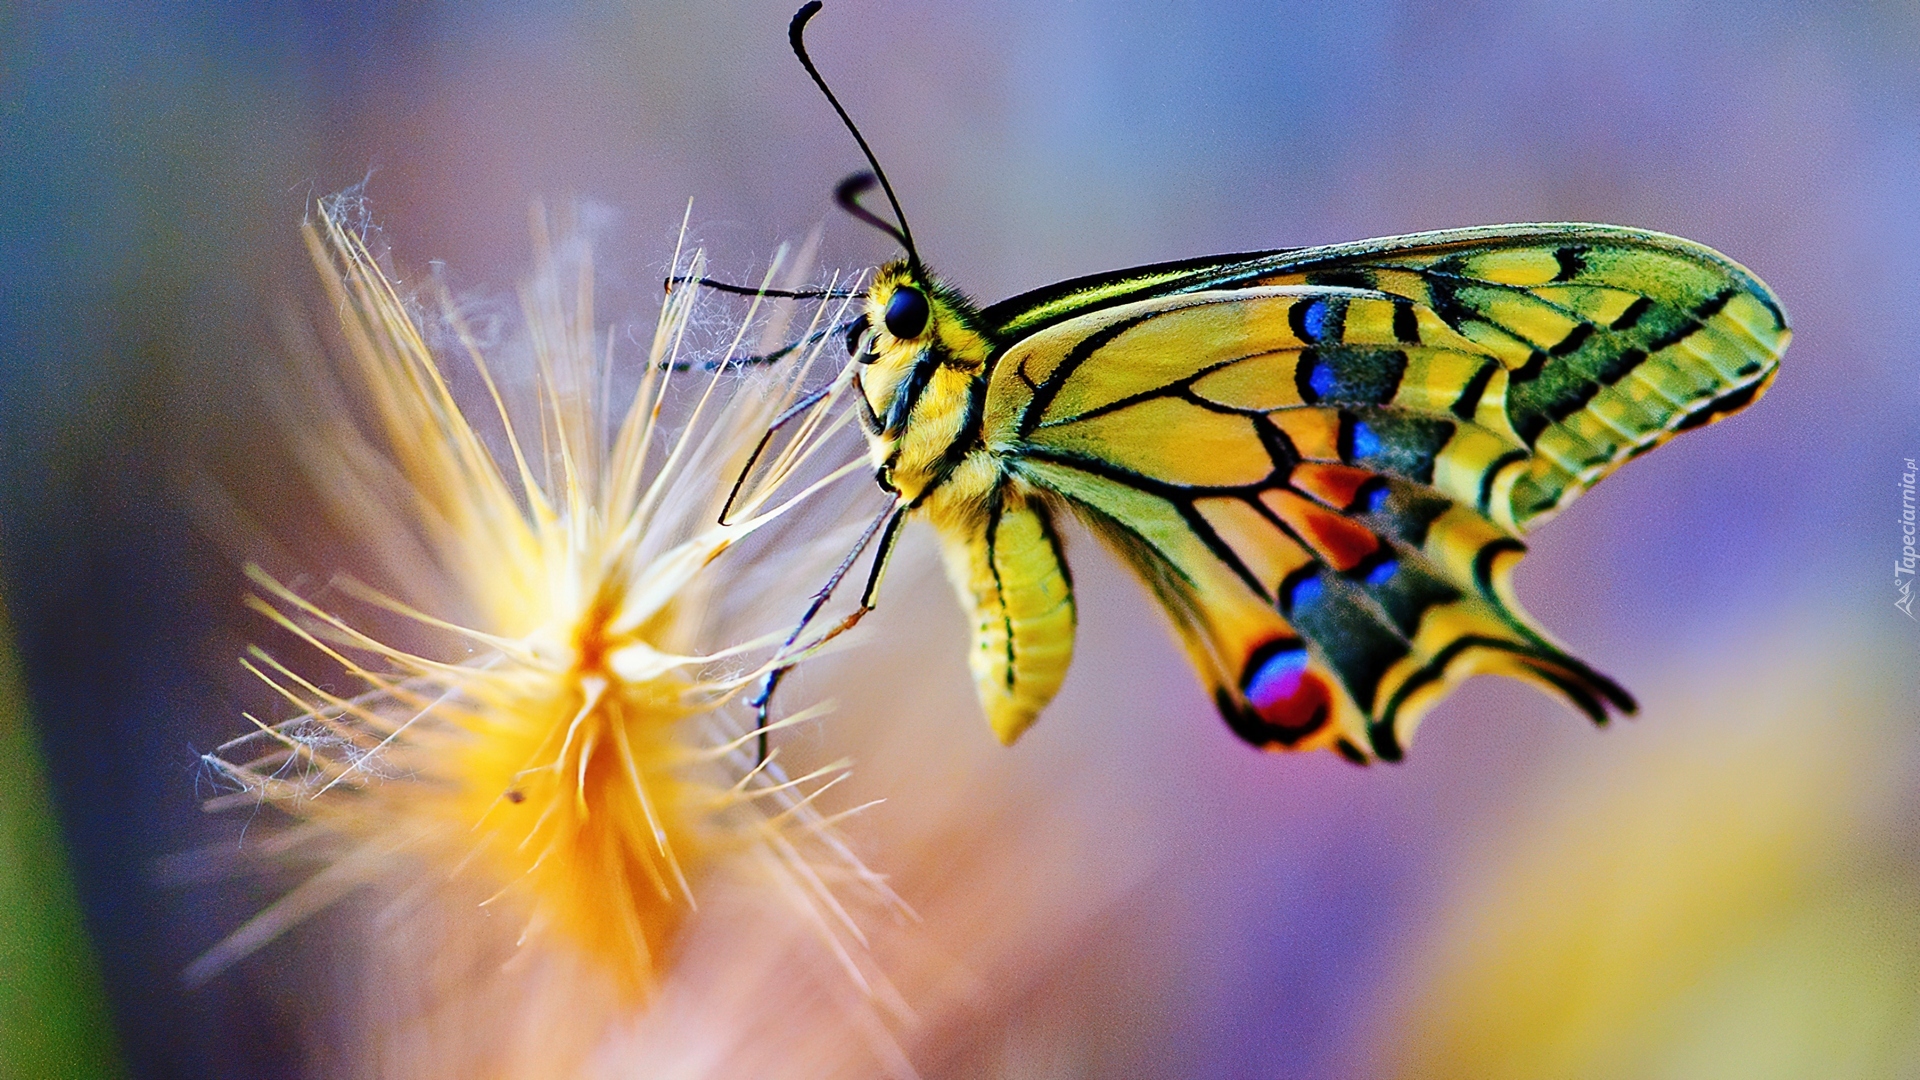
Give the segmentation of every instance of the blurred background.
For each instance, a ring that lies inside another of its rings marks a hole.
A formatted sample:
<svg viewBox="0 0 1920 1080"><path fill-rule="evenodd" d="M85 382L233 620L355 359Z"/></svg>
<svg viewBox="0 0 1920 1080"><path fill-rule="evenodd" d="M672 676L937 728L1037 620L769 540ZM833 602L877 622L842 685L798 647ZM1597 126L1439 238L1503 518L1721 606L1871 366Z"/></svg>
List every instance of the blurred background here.
<svg viewBox="0 0 1920 1080"><path fill-rule="evenodd" d="M1079 658L1059 702L1015 751L996 747L974 711L960 616L917 529L859 648L794 680L795 700L835 696L841 711L801 738L859 759L852 801L891 800L850 825L856 847L921 911L930 936L963 922L990 937L1002 902L1053 904L1019 949L970 961L980 981L905 1042L920 1071L935 1076L1888 1076L1920 1068L1920 626L1894 607L1901 473L1920 445L1920 3L1191 2L834 2L811 26L812 53L886 164L928 262L982 302L1071 276L1165 259L1505 221L1594 220L1675 232L1726 251L1777 290L1797 331L1776 386L1753 410L1634 462L1536 535L1517 585L1529 609L1579 654L1636 692L1642 714L1604 732L1532 689L1482 679L1430 714L1406 764L1370 768L1248 751L1221 724L1146 597L1086 535L1071 538L1083 600ZM241 550L206 521L194 492L222 488L270 533L305 500L264 406L288 319L316 296L296 233L313 197L362 183L398 265L506 307L530 260L529 201L578 199L593 209L602 310L646 331L683 212L719 276L756 280L776 247L824 223L823 268L864 268L893 255L886 239L831 210L831 186L863 161L786 48L790 0L659 3L28 3L0 11L0 582L77 891L128 1071L137 1077L296 1077L341 1033L324 1006L338 973L314 963L346 916L331 912L197 991L182 990L178 972L286 884L269 878L181 880L169 857L239 843L245 820L205 817L199 759L264 698L234 660L264 629L242 610ZM1007 901L964 879L975 864L1017 880ZM932 827L982 807L969 833Z"/></svg>

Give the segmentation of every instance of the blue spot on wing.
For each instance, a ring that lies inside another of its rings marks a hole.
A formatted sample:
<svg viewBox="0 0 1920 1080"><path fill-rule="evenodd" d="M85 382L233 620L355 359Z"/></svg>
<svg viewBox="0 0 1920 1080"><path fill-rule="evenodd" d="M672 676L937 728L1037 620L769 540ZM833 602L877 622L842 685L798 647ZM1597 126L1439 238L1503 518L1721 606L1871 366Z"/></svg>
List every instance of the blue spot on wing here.
<svg viewBox="0 0 1920 1080"><path fill-rule="evenodd" d="M1300 677L1308 666L1309 656L1304 648L1291 648L1273 652L1261 663L1248 680L1245 691L1247 699L1261 712L1269 712L1298 694Z"/></svg>
<svg viewBox="0 0 1920 1080"><path fill-rule="evenodd" d="M1327 299L1319 298L1310 302L1301 316L1301 327L1304 331L1303 337L1310 341L1317 342L1326 337L1330 306Z"/></svg>
<svg viewBox="0 0 1920 1080"><path fill-rule="evenodd" d="M1324 727L1331 713L1333 698L1329 684L1315 671L1304 642L1296 638L1272 641L1256 650L1248 659L1241 687L1248 709L1237 708L1228 698L1221 706L1235 732L1260 747L1292 746Z"/></svg>
<svg viewBox="0 0 1920 1080"><path fill-rule="evenodd" d="M1314 393L1316 399L1323 399L1333 394L1336 386L1336 375L1331 366L1323 361L1315 360L1308 376L1308 384Z"/></svg>
<svg viewBox="0 0 1920 1080"><path fill-rule="evenodd" d="M1353 457L1357 459L1370 457L1380 454L1382 447L1381 440L1368 423L1356 420L1352 425L1351 444Z"/></svg>
<svg viewBox="0 0 1920 1080"><path fill-rule="evenodd" d="M1369 410L1364 417L1342 412L1339 450L1344 460L1375 472L1392 474L1423 484L1431 484L1435 461L1456 432L1458 425L1453 421L1427 415L1399 415L1383 410Z"/></svg>
<svg viewBox="0 0 1920 1080"><path fill-rule="evenodd" d="M1381 587L1391 580L1399 568L1398 559L1388 558L1381 561L1368 571L1364 579L1366 584L1373 587Z"/></svg>
<svg viewBox="0 0 1920 1080"><path fill-rule="evenodd" d="M1288 614L1313 606L1324 594L1324 586L1317 574L1309 574L1300 577L1287 589L1284 597Z"/></svg>

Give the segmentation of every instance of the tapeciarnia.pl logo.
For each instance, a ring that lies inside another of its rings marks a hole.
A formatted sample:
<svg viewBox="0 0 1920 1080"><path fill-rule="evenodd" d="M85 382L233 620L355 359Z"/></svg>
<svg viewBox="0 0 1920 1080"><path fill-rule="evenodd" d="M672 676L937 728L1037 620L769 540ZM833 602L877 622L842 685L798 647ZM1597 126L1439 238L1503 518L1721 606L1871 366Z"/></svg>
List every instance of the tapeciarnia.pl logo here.
<svg viewBox="0 0 1920 1080"><path fill-rule="evenodd" d="M1897 598L1893 605L1914 620L1912 588L1916 567L1916 519L1915 485L1917 468L1914 458L1906 458L1901 476L1900 485L1902 507L1900 521L1902 540L1901 556L1894 564Z"/></svg>

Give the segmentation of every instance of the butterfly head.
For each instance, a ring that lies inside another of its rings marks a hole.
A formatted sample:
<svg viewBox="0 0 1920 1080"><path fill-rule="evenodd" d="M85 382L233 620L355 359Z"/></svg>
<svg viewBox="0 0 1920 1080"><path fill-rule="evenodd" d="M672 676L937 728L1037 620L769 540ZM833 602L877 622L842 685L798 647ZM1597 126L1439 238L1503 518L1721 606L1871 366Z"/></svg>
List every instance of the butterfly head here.
<svg viewBox="0 0 1920 1080"><path fill-rule="evenodd" d="M976 308L964 297L903 259L881 267L868 291L865 311L849 337L849 348L858 364L861 390L882 435L896 436L920 405L944 400L945 394L962 387L984 371L992 346L981 330Z"/></svg>
<svg viewBox="0 0 1920 1080"><path fill-rule="evenodd" d="M796 13L789 26L789 41L797 58L853 136L872 169L846 177L835 189L835 201L850 215L895 239L905 251L905 257L880 268L868 292L866 310L848 331L849 351L862 368L857 375L878 457L893 461L892 446L912 419L925 431L943 432L961 419L972 397L972 383L983 373L992 348L975 307L957 292L939 283L924 267L898 199L874 152L809 57L804 40L805 25L822 7L820 0L809 0ZM862 204L862 196L876 186L883 190L892 213L891 221Z"/></svg>

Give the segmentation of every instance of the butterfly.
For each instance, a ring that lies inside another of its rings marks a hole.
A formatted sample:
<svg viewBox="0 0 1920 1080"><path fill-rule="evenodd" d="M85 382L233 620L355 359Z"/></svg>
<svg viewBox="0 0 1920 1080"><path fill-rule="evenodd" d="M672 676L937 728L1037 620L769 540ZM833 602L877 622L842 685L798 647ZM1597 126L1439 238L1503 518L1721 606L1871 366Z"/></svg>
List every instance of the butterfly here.
<svg viewBox="0 0 1920 1080"><path fill-rule="evenodd" d="M1232 731L1262 749L1331 749L1356 762L1400 759L1417 719L1468 676L1493 673L1533 681L1599 721L1637 707L1625 689L1568 653L1520 609L1510 583L1526 534L1626 460L1757 401L1774 377L1791 332L1777 299L1752 273L1706 246L1659 233L1599 224L1507 225L1209 257L1076 278L982 307L925 269L877 158L807 56L801 34L819 0L795 14L789 40L874 167L840 186L841 206L896 238L907 254L876 271L847 333L850 381L878 482L892 500L861 541L879 543L860 613L870 609L902 523L917 516L932 523L973 628L971 672L993 733L1012 744L1061 688L1073 651L1077 608L1060 526L1070 516L1106 542L1157 598ZM893 208L892 223L863 207L858 197L878 180Z"/></svg>

